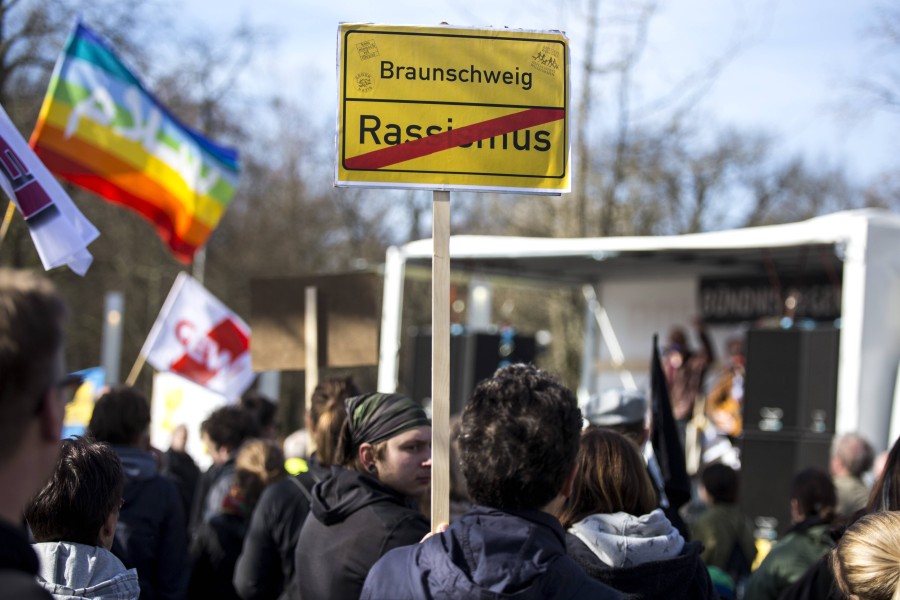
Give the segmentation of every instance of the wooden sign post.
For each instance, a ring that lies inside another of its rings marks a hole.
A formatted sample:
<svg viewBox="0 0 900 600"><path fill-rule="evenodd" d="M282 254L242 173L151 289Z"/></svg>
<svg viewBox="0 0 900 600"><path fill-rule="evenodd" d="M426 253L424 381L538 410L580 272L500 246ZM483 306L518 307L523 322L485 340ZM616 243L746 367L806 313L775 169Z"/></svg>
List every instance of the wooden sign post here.
<svg viewBox="0 0 900 600"><path fill-rule="evenodd" d="M432 332L432 493L431 504L432 532L441 523L449 523L449 496L450 490L449 471L450 361L449 353L450 343L450 261L449 245L450 225L450 192L434 191L433 196Z"/></svg>
<svg viewBox="0 0 900 600"><path fill-rule="evenodd" d="M311 415L311 397L318 383L318 335L317 304L317 287L310 286L305 288L305 317L304 321L305 355L305 372L304 376L305 382L305 415Z"/></svg>

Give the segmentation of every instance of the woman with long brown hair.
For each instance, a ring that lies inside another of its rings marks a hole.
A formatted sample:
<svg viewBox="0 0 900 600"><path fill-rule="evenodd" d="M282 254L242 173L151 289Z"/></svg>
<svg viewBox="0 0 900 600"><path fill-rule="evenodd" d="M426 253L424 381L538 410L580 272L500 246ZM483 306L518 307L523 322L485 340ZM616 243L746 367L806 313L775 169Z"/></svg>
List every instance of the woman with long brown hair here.
<svg viewBox="0 0 900 600"><path fill-rule="evenodd" d="M639 451L632 441L613 431L591 426L583 433L577 461L573 491L562 509L560 520L567 531L567 550L570 556L592 577L636 599L712 599L717 597L705 566L700 558L701 545L696 542L686 542L658 507L655 491Z"/></svg>

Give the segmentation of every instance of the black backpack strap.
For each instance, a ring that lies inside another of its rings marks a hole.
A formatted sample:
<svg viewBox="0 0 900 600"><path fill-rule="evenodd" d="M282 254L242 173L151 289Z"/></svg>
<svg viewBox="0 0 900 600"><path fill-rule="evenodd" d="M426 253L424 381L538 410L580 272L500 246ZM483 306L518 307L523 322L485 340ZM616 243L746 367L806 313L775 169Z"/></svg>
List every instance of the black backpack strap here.
<svg viewBox="0 0 900 600"><path fill-rule="evenodd" d="M739 540L735 540L735 543L729 555L726 566L725 572L729 574L736 583L749 575L751 571L751 564L742 548Z"/></svg>
<svg viewBox="0 0 900 600"><path fill-rule="evenodd" d="M300 489L306 498L308 502L311 506L313 498L311 493L309 489L307 489L306 485L301 481L299 477L294 476L289 479Z"/></svg>

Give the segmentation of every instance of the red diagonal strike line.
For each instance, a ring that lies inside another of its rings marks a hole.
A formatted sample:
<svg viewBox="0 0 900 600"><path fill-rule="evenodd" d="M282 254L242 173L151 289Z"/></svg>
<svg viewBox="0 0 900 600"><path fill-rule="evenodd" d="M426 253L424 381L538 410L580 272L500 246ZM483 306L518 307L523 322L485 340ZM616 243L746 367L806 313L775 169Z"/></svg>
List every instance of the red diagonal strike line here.
<svg viewBox="0 0 900 600"><path fill-rule="evenodd" d="M443 132L404 143L387 147L346 159L343 163L348 170L373 170L432 154L462 145L559 120L565 118L565 110L552 108L534 108Z"/></svg>

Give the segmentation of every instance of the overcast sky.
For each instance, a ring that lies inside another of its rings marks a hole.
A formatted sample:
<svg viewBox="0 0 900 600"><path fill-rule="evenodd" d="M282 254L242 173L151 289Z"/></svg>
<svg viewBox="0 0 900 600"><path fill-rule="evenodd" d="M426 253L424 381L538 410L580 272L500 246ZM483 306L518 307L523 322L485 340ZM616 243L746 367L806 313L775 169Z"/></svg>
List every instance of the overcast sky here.
<svg viewBox="0 0 900 600"><path fill-rule="evenodd" d="M874 20L875 0L669 0L661 3L648 35L648 43L636 78L636 98L649 103L685 76L723 54L738 39L743 45L702 101L705 115L721 124L769 131L778 136L785 151L801 151L812 161L846 165L849 175L865 178L898 166L900 118L874 113L847 115L845 99L853 97L852 84L865 70L888 58L875 53L863 34ZM309 0L188 0L186 24L194 22L211 31L229 30L243 20L277 34L273 52L265 52L252 72L253 85L307 101L312 111L331 116L336 110L335 60L338 22L370 22L398 25L432 25L445 21L453 25L564 30L570 39L573 73L577 75L586 38L578 2L519 0L360 0L320 2ZM597 39L600 50L616 45L616 39Z"/></svg>

